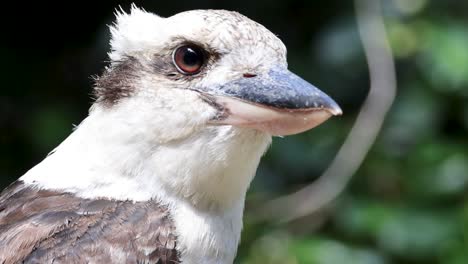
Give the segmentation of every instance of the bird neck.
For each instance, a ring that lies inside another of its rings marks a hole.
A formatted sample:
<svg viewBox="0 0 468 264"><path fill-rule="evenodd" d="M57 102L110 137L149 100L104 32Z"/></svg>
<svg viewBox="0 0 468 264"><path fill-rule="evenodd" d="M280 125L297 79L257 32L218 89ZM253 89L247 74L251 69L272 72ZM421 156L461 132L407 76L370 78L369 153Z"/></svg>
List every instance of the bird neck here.
<svg viewBox="0 0 468 264"><path fill-rule="evenodd" d="M183 201L201 210L222 210L243 204L247 189L254 175L260 159L271 141L271 136L254 130L238 128L230 126L206 126L188 123L184 126L180 124L185 118L178 118L177 123L165 122L158 122L158 118L164 118L164 113L159 112L157 116L147 115L145 120L135 120L124 118L124 114L137 105L130 105L111 110L97 108L92 110L89 117L55 150L43 161L22 177L23 181L34 184L40 188L55 189L73 193L80 197L89 198L103 197L112 199L142 201L159 198L162 202ZM140 113L144 117L148 113Z"/></svg>

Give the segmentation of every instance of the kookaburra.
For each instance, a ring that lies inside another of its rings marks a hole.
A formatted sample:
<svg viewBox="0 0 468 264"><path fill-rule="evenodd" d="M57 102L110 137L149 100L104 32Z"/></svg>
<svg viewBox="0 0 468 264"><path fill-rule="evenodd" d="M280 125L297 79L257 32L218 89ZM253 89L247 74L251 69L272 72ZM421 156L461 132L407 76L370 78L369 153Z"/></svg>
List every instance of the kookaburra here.
<svg viewBox="0 0 468 264"><path fill-rule="evenodd" d="M341 110L331 98L287 69L286 48L278 38L263 26L238 13L221 10L197 10L180 13L168 18L163 18L133 6L130 13L118 12L115 24L110 26L111 38L110 64L96 81L95 90L96 99L87 116L74 132L42 161L5 190L0 197L0 263L170 263L217 264L233 262L240 238L245 195L261 158L274 136L300 133L318 125L333 115L341 115Z"/></svg>

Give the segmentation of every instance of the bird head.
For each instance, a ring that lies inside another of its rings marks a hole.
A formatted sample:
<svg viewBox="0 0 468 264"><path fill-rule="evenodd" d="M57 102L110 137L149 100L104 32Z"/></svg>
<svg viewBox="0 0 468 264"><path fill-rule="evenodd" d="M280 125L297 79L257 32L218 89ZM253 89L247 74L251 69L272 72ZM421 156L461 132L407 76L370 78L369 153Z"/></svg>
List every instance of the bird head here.
<svg viewBox="0 0 468 264"><path fill-rule="evenodd" d="M253 129L271 135L288 135L302 132L318 125L333 115L341 115L341 109L329 96L288 70L286 58L286 49L281 40L263 26L238 13L221 10L197 10L180 13L168 18L162 18L133 6L130 15L119 11L115 25L111 27L112 37L111 43L112 49L110 54L111 64L106 73L98 79L96 89L97 103L111 108L131 98L140 105L151 105L142 112L154 110L154 114L160 115L169 111L172 116L180 116L182 121L174 125L179 127L203 129L203 127L229 125L237 127ZM170 126L175 117L170 117L164 123ZM172 132L177 133L173 127Z"/></svg>

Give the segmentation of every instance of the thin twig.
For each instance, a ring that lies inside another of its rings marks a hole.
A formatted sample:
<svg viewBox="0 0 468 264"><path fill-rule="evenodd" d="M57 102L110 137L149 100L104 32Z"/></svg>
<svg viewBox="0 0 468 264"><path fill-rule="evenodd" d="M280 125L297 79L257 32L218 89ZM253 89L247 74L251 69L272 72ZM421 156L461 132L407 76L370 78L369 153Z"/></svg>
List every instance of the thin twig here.
<svg viewBox="0 0 468 264"><path fill-rule="evenodd" d="M260 217L264 219L273 218L285 222L293 220L310 214L333 201L343 190L353 175L360 166L375 140L382 126L383 121L395 98L396 90L396 76L394 63L389 43L386 36L384 23L381 11L380 0L355 0L355 5L359 30L368 64L370 75L370 88L369 93L347 138L330 166L318 180L295 193L278 198L267 203L260 211Z"/></svg>

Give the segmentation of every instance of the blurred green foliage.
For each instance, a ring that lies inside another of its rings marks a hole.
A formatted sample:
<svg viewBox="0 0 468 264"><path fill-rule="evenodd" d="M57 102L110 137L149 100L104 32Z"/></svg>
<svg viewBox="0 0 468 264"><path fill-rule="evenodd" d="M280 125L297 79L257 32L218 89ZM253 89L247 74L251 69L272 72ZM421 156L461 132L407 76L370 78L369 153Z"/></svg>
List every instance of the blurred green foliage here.
<svg viewBox="0 0 468 264"><path fill-rule="evenodd" d="M377 141L345 192L332 204L323 210L288 224L260 223L254 221L256 209L268 199L292 192L316 179L330 163L353 123L368 90L368 71L357 29L352 2L335 0L323 2L302 0L220 1L209 0L160 2L161 1L134 1L148 10L167 16L183 10L199 8L221 8L237 10L263 24L281 37L287 46L290 68L334 97L344 110L345 116L331 120L310 132L285 138L275 138L272 146L263 161L248 195L243 239L236 263L315 263L319 264L356 263L437 263L460 264L468 263L468 43L468 1L383 0L386 27L396 61L398 80L398 95ZM105 65L108 37L106 25L111 23L113 8L120 4L127 9L130 1L102 1L92 4L77 2L72 8L59 4L52 10L47 3L5 6L5 10L21 10L21 18L13 12L2 17L4 41L0 43L2 86L0 97L0 186L6 186L39 161L71 132L73 124L78 124L85 117L91 101L91 75L99 74Z"/></svg>

